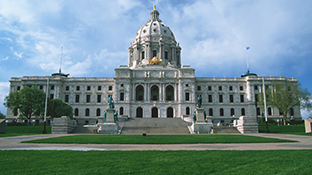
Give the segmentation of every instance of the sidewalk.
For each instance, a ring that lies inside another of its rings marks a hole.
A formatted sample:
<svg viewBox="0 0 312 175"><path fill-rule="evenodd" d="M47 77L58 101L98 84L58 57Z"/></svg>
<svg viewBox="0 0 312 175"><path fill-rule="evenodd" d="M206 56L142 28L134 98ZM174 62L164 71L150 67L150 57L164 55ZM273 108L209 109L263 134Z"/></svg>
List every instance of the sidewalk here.
<svg viewBox="0 0 312 175"><path fill-rule="evenodd" d="M69 136L65 134L51 134L49 135L32 135L13 137L4 137L0 138L0 150L77 150L82 151L97 150L101 151L108 150L122 150L126 151L135 150L163 150L161 151L170 150L291 150L308 149L312 149L312 137L310 136L291 135L277 134L245 134L247 135L264 137L281 139L294 140L299 142L269 143L254 143L232 144L46 144L24 143L19 143L22 141L38 139L55 137L64 136Z"/></svg>

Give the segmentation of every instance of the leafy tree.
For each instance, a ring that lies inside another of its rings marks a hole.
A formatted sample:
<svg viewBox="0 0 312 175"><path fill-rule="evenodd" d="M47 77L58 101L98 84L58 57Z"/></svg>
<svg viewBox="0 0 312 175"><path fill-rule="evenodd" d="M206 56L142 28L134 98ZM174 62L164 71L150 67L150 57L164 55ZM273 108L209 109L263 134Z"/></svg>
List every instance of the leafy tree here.
<svg viewBox="0 0 312 175"><path fill-rule="evenodd" d="M300 83L296 82L284 81L280 81L282 82L274 82L272 87L268 88L266 88L266 96L267 104L271 105L273 107L277 108L283 116L283 122L285 126L286 124L287 114L289 114L291 109L292 107L292 109L297 106L298 106L303 109L308 109L309 111L312 107L311 98L312 100L311 94L307 89L302 88ZM263 104L263 93L258 93L259 104Z"/></svg>
<svg viewBox="0 0 312 175"><path fill-rule="evenodd" d="M60 99L52 99L54 100L49 100L48 105L48 111L47 115L53 117L53 118L56 117L66 116L71 117L73 116L73 111L72 107L68 104L64 102Z"/></svg>
<svg viewBox="0 0 312 175"><path fill-rule="evenodd" d="M15 115L19 112L22 116L24 116L28 119L29 125L31 122L31 118L33 115L38 116L42 116L44 111L45 95L45 93L41 90L40 90L36 87L26 87L28 86L24 87L20 91L12 92L7 96L5 97L5 101L4 105L12 110Z"/></svg>
<svg viewBox="0 0 312 175"><path fill-rule="evenodd" d="M5 115L0 112L0 119L5 119L7 117Z"/></svg>

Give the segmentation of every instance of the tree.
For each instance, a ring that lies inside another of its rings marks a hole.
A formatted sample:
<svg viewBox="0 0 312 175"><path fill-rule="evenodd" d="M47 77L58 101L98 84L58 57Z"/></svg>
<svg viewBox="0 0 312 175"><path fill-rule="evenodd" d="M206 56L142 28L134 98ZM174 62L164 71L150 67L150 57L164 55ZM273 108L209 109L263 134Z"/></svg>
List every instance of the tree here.
<svg viewBox="0 0 312 175"><path fill-rule="evenodd" d="M36 87L26 87L28 86L24 87L20 91L12 92L7 96L5 97L5 101L4 105L12 110L15 115L19 114L18 113L18 112L22 115L20 116L24 116L28 119L29 125L31 122L31 118L33 115L38 116L42 116L44 111L45 95L45 93L41 90L40 90Z"/></svg>
<svg viewBox="0 0 312 175"><path fill-rule="evenodd" d="M271 105L273 107L277 108L279 111L283 116L283 122L285 126L286 124L287 114L289 114L291 109L292 109L297 106L298 106L303 109L307 109L310 110L312 106L312 104L310 100L312 99L311 94L307 89L302 88L300 83L296 82L285 81L282 81L278 82L273 82L272 87L266 88L266 96L267 104ZM263 105L263 93L259 93L261 94L258 94L259 103Z"/></svg>
<svg viewBox="0 0 312 175"><path fill-rule="evenodd" d="M49 100L48 105L48 111L47 115L52 117L52 118L64 116L67 116L72 118L73 114L73 110L71 106L68 104L64 102L60 99L52 99L54 100Z"/></svg>
<svg viewBox="0 0 312 175"><path fill-rule="evenodd" d="M7 117L5 115L0 112L0 119L5 119Z"/></svg>

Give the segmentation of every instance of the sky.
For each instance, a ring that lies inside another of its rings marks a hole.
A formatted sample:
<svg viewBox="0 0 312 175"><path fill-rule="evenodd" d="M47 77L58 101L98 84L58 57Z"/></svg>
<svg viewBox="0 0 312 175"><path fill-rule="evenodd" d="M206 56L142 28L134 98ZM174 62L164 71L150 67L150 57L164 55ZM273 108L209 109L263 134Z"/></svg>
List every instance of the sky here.
<svg viewBox="0 0 312 175"><path fill-rule="evenodd" d="M288 78L296 77L303 87L312 92L311 70L312 64L312 0L230 0L170 0L91 0L0 0L0 111L6 115L6 108L2 105L9 92L9 81L11 77L34 76L46 76L58 72L60 65L61 51L62 53L62 72L78 77L114 77L114 68L128 64L128 48L139 28L147 22L154 4L160 14L160 18L173 32L182 49L182 65L190 65L196 69L195 77L238 77L247 71L246 46L250 47L248 54L250 71L261 76L284 76ZM309 111L302 111L304 119L309 115Z"/></svg>

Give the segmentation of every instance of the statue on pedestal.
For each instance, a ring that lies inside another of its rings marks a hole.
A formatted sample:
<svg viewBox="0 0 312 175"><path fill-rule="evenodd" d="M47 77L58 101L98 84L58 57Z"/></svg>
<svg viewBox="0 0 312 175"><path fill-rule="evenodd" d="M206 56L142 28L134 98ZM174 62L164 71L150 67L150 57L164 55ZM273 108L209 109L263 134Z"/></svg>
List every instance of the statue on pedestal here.
<svg viewBox="0 0 312 175"><path fill-rule="evenodd" d="M106 119L106 111L104 109L103 116L103 120L105 123Z"/></svg>
<svg viewBox="0 0 312 175"><path fill-rule="evenodd" d="M193 117L193 121L196 122L196 112L194 110Z"/></svg>
<svg viewBox="0 0 312 175"><path fill-rule="evenodd" d="M202 103L202 99L201 95L198 95L197 98L197 104L198 108L201 108Z"/></svg>
<svg viewBox="0 0 312 175"><path fill-rule="evenodd" d="M109 109L114 109L114 103L113 99L111 95L110 94L108 99Z"/></svg>

